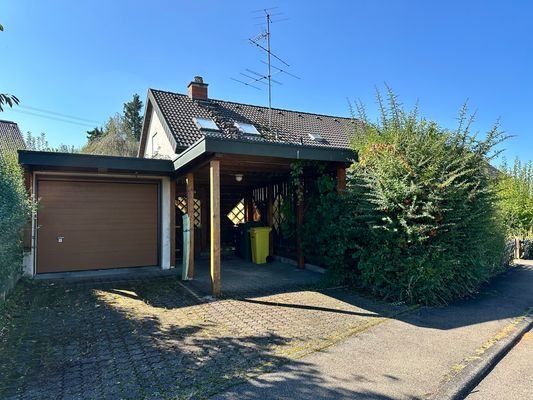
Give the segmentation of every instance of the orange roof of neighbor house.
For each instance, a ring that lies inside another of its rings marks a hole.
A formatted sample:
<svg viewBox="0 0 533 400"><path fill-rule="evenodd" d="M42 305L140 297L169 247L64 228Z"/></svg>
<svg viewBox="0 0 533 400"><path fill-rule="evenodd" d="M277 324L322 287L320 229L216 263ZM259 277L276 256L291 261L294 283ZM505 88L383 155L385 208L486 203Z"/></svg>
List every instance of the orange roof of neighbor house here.
<svg viewBox="0 0 533 400"><path fill-rule="evenodd" d="M0 120L0 156L3 156L8 153L16 153L17 150L22 150L26 148L26 146L19 128L16 122L4 120Z"/></svg>

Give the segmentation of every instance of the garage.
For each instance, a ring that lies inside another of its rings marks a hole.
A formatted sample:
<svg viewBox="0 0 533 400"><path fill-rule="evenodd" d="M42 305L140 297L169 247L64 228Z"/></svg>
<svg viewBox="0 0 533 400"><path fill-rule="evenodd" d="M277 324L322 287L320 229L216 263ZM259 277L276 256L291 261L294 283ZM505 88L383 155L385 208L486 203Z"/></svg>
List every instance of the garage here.
<svg viewBox="0 0 533 400"><path fill-rule="evenodd" d="M89 179L62 177L44 177L38 177L36 191L40 200L37 215L37 244L36 273L44 273L149 266L159 265L159 182L155 181L100 179Z"/></svg>

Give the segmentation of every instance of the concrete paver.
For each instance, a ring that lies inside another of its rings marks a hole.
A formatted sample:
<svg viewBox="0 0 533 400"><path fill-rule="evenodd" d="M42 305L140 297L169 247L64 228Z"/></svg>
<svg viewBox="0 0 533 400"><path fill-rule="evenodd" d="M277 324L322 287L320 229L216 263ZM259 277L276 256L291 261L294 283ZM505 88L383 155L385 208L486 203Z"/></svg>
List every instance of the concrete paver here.
<svg viewBox="0 0 533 400"><path fill-rule="evenodd" d="M211 302L202 302L185 288L176 275L124 281L97 280L82 282L24 282L0 310L0 399L158 399L162 398L195 399L292 399L324 398L405 399L424 398L435 391L449 373L511 320L533 304L533 266L516 268L497 279L475 298L442 308L423 308L409 312L405 305L392 305L364 298L347 289L314 289L308 285L319 279L308 271L301 273L276 264L269 275L267 266L247 267L261 270L246 269L240 287L235 281L226 286L225 297ZM239 273L226 264L226 272L238 279ZM187 282L188 289L203 288L201 278L196 285ZM293 280L286 277L298 274Z"/></svg>
<svg viewBox="0 0 533 400"><path fill-rule="evenodd" d="M326 346L403 308L365 299L348 290L317 291L301 285L289 287L282 268L278 266L269 283L264 269L260 271L268 294L262 293L255 278L244 282L251 286L236 297L227 297L213 302L201 302L183 287L175 275L131 281L114 281L100 280L80 282L25 282L0 313L0 399L139 399L182 398L201 399L253 376L272 369L292 359ZM259 295L254 297L242 297L242 293L251 292L254 286ZM276 294L274 278L280 283ZM292 274L293 267L288 266L287 274Z"/></svg>

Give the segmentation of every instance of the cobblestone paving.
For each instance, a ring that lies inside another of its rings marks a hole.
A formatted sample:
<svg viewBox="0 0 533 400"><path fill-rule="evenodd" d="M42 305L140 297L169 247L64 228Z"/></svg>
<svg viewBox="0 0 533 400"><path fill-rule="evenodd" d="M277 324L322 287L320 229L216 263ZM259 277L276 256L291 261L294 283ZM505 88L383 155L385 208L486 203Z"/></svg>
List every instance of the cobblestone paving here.
<svg viewBox="0 0 533 400"><path fill-rule="evenodd" d="M175 276L142 281L67 283L23 282L5 304L0 306L0 399L201 399L290 360L336 342L344 337L383 320L383 316L400 312L403 308L372 302L344 289L325 290L295 289L258 297L228 297L218 301L201 302L184 289Z"/></svg>

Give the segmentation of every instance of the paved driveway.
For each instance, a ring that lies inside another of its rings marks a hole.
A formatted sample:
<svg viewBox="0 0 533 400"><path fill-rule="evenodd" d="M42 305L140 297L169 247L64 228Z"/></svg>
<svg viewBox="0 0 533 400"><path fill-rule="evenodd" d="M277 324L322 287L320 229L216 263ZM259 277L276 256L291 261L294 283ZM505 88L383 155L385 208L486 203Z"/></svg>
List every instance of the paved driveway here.
<svg viewBox="0 0 533 400"><path fill-rule="evenodd" d="M400 312L403 308L389 306L359 297L352 292L341 289L315 291L306 286L270 288L268 294L262 293L227 297L219 301L203 302L189 292L174 275L126 282L103 281L59 283L33 281L20 284L18 289L0 309L0 399L159 399L163 398L192 399L205 398L283 363L337 342L345 337L383 321L383 316Z"/></svg>

